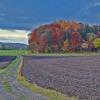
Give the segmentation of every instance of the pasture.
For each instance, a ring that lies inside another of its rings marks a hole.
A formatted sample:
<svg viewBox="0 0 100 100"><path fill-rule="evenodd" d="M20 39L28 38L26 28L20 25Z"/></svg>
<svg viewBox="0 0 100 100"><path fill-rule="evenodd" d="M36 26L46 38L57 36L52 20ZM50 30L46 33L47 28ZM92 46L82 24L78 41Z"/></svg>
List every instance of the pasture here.
<svg viewBox="0 0 100 100"><path fill-rule="evenodd" d="M0 50L0 56L15 56L24 55L28 53L30 51L24 50Z"/></svg>

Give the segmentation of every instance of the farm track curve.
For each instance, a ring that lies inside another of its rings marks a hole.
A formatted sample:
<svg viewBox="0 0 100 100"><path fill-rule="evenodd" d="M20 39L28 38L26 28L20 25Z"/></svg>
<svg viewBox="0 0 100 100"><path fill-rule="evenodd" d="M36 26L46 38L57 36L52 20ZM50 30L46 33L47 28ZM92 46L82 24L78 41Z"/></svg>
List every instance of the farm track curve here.
<svg viewBox="0 0 100 100"><path fill-rule="evenodd" d="M16 78L17 76L17 71L18 67L21 62L21 59L23 58L20 57L16 59L18 60L17 62L15 61L12 62L15 63L14 65L12 64L9 65L4 72L0 73L0 100L49 100L49 98L37 93L34 93L30 90L29 90L20 84Z"/></svg>

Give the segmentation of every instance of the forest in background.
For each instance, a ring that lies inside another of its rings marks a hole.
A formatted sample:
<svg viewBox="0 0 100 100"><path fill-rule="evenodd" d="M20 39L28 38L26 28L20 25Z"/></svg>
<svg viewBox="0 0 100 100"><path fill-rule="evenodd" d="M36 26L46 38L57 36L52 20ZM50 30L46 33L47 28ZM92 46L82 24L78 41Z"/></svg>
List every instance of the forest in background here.
<svg viewBox="0 0 100 100"><path fill-rule="evenodd" d="M100 25L94 25L82 23L75 21L71 21L59 20L52 23L44 25L42 25L32 30L32 31L28 36L29 49L33 52L41 53L60 52L70 52L91 51L99 51L100 49Z"/></svg>

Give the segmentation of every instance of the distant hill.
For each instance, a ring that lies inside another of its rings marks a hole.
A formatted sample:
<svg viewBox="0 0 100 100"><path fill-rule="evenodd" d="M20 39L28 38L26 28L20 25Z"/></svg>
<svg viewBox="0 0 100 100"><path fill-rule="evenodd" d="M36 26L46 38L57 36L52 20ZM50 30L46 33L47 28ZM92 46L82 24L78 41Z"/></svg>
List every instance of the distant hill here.
<svg viewBox="0 0 100 100"><path fill-rule="evenodd" d="M3 50L23 50L27 49L27 45L26 44L16 43L6 43L0 42L0 49Z"/></svg>

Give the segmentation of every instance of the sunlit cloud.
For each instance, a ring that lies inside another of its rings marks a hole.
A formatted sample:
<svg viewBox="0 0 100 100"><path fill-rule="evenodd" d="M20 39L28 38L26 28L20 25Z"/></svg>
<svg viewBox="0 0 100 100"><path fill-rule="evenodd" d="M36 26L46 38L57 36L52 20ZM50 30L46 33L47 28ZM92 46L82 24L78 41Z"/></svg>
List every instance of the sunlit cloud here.
<svg viewBox="0 0 100 100"><path fill-rule="evenodd" d="M4 41L5 42L9 41L12 42L23 43L27 44L28 38L28 36L27 36L29 32L30 31L20 30L8 30L0 29L0 41Z"/></svg>

